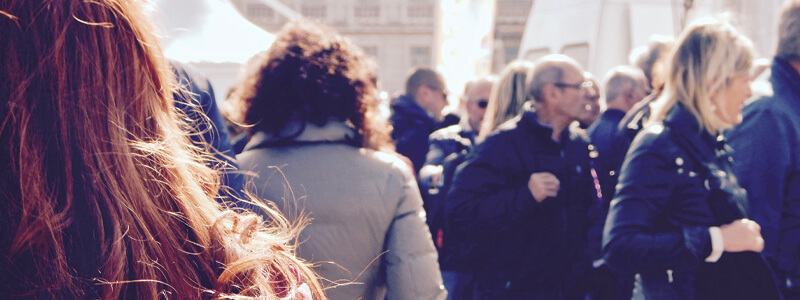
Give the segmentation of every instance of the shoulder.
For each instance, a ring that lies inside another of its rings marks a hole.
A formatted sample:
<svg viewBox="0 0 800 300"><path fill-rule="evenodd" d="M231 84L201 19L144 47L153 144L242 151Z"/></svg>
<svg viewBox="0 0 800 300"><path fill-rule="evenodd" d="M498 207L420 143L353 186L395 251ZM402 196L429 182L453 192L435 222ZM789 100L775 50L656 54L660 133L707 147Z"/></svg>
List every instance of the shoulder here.
<svg viewBox="0 0 800 300"><path fill-rule="evenodd" d="M647 125L637 134L632 143L630 152L632 153L646 151L646 152L667 153L674 152L677 147L673 138L670 128L661 123L654 123Z"/></svg>
<svg viewBox="0 0 800 300"><path fill-rule="evenodd" d="M413 172L410 167L409 163L400 158L397 154L363 148L359 149L360 154L366 158L369 164L373 166L374 168L382 170L388 174L406 178L414 178Z"/></svg>
<svg viewBox="0 0 800 300"><path fill-rule="evenodd" d="M490 134L480 143L476 146L475 150L486 148L491 149L502 148L506 148L509 143L519 142L519 139L515 138L515 136L519 135L519 128L517 123L512 120L502 124L494 131Z"/></svg>
<svg viewBox="0 0 800 300"><path fill-rule="evenodd" d="M776 94L776 95L759 98L745 106L743 110L743 121L748 121L749 119L774 118L778 119L785 118L800 119L800 116L796 110L792 110L790 106L791 101L794 100L800 101L800 99L791 99L787 96Z"/></svg>
<svg viewBox="0 0 800 300"><path fill-rule="evenodd" d="M786 140L787 137L796 136L790 132L800 132L800 107L792 107L792 105L800 105L800 99L786 99L776 94L775 96L769 97L764 97L749 104L743 109L743 118L742 123L736 126L728 135L731 142L735 144L746 143L746 140L757 137L761 139L775 139ZM792 103L788 100L798 100L798 103ZM743 140L742 136L750 137Z"/></svg>
<svg viewBox="0 0 800 300"><path fill-rule="evenodd" d="M455 139L461 136L459 134L462 129L460 125L452 125L435 131L430 135L430 140L446 140Z"/></svg>
<svg viewBox="0 0 800 300"><path fill-rule="evenodd" d="M572 143L589 144L590 139L588 134L587 130L580 128L577 122L573 122L568 128L569 135L569 139Z"/></svg>

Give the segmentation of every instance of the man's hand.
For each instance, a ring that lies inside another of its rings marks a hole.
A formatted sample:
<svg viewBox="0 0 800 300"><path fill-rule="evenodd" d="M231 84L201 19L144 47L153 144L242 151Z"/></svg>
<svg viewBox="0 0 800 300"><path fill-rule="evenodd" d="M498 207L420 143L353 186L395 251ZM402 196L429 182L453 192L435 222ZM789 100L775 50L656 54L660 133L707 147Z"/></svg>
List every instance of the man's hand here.
<svg viewBox="0 0 800 300"><path fill-rule="evenodd" d="M720 226L720 229L724 246L724 251L729 252L741 252L746 251L761 252L764 247L764 241L760 233L760 226L754 221L747 219L739 219L728 224Z"/></svg>
<svg viewBox="0 0 800 300"><path fill-rule="evenodd" d="M430 181L430 188L437 188L442 186L443 184L442 176L443 172L443 166L439 165L425 165L419 172L420 179L424 180L429 179Z"/></svg>
<svg viewBox="0 0 800 300"><path fill-rule="evenodd" d="M540 172L531 174L528 183L528 187L532 195L537 202L541 202L548 197L556 197L560 188L560 182L556 176L548 172Z"/></svg>

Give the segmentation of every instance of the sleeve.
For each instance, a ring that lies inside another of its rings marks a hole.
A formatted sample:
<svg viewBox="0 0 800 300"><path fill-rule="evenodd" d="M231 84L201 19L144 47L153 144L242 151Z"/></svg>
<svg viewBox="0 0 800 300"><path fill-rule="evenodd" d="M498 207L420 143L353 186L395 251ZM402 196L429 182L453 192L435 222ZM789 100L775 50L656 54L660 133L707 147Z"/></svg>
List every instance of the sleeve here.
<svg viewBox="0 0 800 300"><path fill-rule="evenodd" d="M445 201L445 215L450 228L457 228L461 231L469 231L475 234L488 234L493 235L517 226L538 205L528 188L527 183L530 175L521 170L519 159L510 157L513 153L508 140L499 139L492 135L488 140L478 145L476 149L467 156L466 162L460 165L456 171L453 183Z"/></svg>
<svg viewBox="0 0 800 300"><path fill-rule="evenodd" d="M672 163L674 158L658 152L652 147L637 147L638 143L634 140L634 145L622 168L622 173L616 196L611 205L604 230L603 245L604 257L610 268L620 273L628 274L644 270L693 269L711 253L711 244L708 226L698 226L680 225L673 227L664 224L663 217L674 203L670 203L676 199L692 196L685 194L686 190Z"/></svg>
<svg viewBox="0 0 800 300"><path fill-rule="evenodd" d="M729 144L735 151L731 154L734 158L734 170L741 186L747 190L750 210L750 218L757 222L761 227L761 233L765 241L764 254L768 257L773 257L777 249L781 216L781 211L785 203L784 194L791 155L790 135L775 114L768 110L756 108L747 111L741 124L737 125L728 136ZM768 101L771 99L764 99L759 101Z"/></svg>
<svg viewBox="0 0 800 300"><path fill-rule="evenodd" d="M221 171L221 182L219 194L222 199L234 201L244 198L243 190L244 186L244 177L240 174L228 130L217 104L213 88L209 80L199 75L195 72L182 64L171 62L175 74L179 83L188 90L174 93L175 106L190 118L192 131L191 139L197 146L203 149L208 148L208 150L216 159L210 166Z"/></svg>
<svg viewBox="0 0 800 300"><path fill-rule="evenodd" d="M443 165L445 156L447 155L446 151L444 148L444 143L441 139L435 138L432 133L428 143L429 145L424 165L419 169L421 170L427 166L439 166ZM420 172L419 174L420 188L427 189L431 188L431 178L432 174L422 174L426 172Z"/></svg>
<svg viewBox="0 0 800 300"><path fill-rule="evenodd" d="M429 139L428 144L428 151L426 155L425 165L442 165L445 157L449 154L446 150L444 145L445 141L432 135Z"/></svg>
<svg viewBox="0 0 800 300"><path fill-rule="evenodd" d="M392 138L395 142L396 152L408 157L414 165L414 174L418 174L422 166L425 162L425 155L428 150L428 137L431 132L426 130L425 125L421 122L416 122L409 117L393 116L392 121Z"/></svg>
<svg viewBox="0 0 800 300"><path fill-rule="evenodd" d="M447 293L444 287L439 269L437 253L425 221L425 213L422 207L422 201L415 181L411 174L404 174L402 190L397 204L396 213L386 237L386 253L383 258L386 269L387 292L386 299L445 299Z"/></svg>
<svg viewBox="0 0 800 300"><path fill-rule="evenodd" d="M719 227L714 226L709 228L709 233L711 238L712 250L711 254L707 258L706 256L705 262L715 263L720 259L724 251L724 244L723 237L721 231Z"/></svg>

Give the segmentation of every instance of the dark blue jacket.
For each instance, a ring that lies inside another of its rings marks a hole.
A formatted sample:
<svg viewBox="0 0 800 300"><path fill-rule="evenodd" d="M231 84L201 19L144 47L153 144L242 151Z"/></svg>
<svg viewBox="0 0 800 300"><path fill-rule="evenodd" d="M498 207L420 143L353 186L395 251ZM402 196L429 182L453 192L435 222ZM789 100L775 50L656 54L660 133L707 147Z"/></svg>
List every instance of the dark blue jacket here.
<svg viewBox="0 0 800 300"><path fill-rule="evenodd" d="M795 287L800 286L800 74L786 61L775 57L771 69L771 81L775 96L758 99L745 107L743 123L735 127L729 136L734 153L736 171L741 185L747 189L751 206L752 219L761 225L761 233L765 240L764 254L773 262L782 283L788 279L792 280Z"/></svg>
<svg viewBox="0 0 800 300"><path fill-rule="evenodd" d="M586 241L588 225L588 208L594 199L594 190L590 174L588 142L583 132L575 127L565 129L560 144L552 140L552 128L538 122L535 112L528 111L504 124L483 142L477 145L457 171L452 187L445 201L445 245L450 241L459 244L470 257L462 257L463 269L475 275L479 299L584 299L579 285L590 265L586 250ZM540 203L533 198L527 184L531 174L537 172L550 172L559 179L561 187L557 196L546 199Z"/></svg>
<svg viewBox="0 0 800 300"><path fill-rule="evenodd" d="M444 270L450 270L449 257L451 250L458 251L442 243L446 235L443 231L443 202L445 195L450 188L456 167L461 163L472 149L475 141L475 131L465 129L460 123L437 130L429 136L429 148L426 158L425 166L443 166L442 176L443 185L439 186L431 186L431 177L420 177L420 188L424 202L424 207L427 214L427 222L439 252L440 267Z"/></svg>
<svg viewBox="0 0 800 300"><path fill-rule="evenodd" d="M626 153L628 144L619 141L619 123L625 116L625 112L617 109L608 109L602 113L596 122L590 126L587 130L591 143L595 148L598 155L593 161L601 188L602 202L597 205L592 213L592 225L590 229L589 242L590 249L596 252L594 259L600 258L600 252L602 232L609 204L614 195L615 189L617 182L619 169Z"/></svg>
<svg viewBox="0 0 800 300"><path fill-rule="evenodd" d="M176 62L170 62L177 79L177 83L185 90L174 93L175 106L185 114L190 123L191 138L195 145L204 149L207 145L211 147L207 150L219 161L210 163L210 167L221 170L220 199L238 202L230 197L243 198L242 190L244 186L244 177L237 172L238 168L228 131L218 107L212 87L209 81L186 66Z"/></svg>
<svg viewBox="0 0 800 300"><path fill-rule="evenodd" d="M418 174L425 161L426 154L428 149L428 139L430 134L436 130L437 123L432 116L416 103L412 97L404 95L393 100L391 104L392 114L390 118L393 128L391 136L395 143L397 152L409 158L413 163L415 174Z"/></svg>
<svg viewBox="0 0 800 300"><path fill-rule="evenodd" d="M604 234L604 251L606 262L612 269L622 274L640 273L647 299L778 299L778 290L769 266L760 254L752 252L726 253L715 263L705 263L712 250L709 227L727 224L735 220L748 217L746 191L737 185L728 154L730 150L721 137L715 137L700 128L696 119L679 103L668 115L663 123L647 127L638 134L629 151L622 166L618 189L609 211Z"/></svg>

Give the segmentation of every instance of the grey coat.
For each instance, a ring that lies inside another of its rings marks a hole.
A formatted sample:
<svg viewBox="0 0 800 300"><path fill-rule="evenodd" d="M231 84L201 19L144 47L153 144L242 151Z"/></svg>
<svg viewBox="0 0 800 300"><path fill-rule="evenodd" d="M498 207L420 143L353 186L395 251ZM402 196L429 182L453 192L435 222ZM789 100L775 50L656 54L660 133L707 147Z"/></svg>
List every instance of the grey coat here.
<svg viewBox="0 0 800 300"><path fill-rule="evenodd" d="M331 299L442 299L446 296L437 262L437 255L425 222L425 214L415 179L408 166L394 155L361 148L352 144L353 130L340 122L329 122L323 128L308 124L302 134L290 142L275 142L265 133L256 133L238 158L242 170L255 172L256 176L248 186L258 197L273 201L290 220L296 219L299 213L311 218L311 224L300 233L298 255L316 265L315 270L323 278L322 283L327 286L326 295Z"/></svg>

